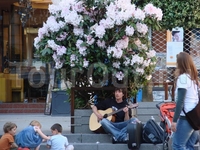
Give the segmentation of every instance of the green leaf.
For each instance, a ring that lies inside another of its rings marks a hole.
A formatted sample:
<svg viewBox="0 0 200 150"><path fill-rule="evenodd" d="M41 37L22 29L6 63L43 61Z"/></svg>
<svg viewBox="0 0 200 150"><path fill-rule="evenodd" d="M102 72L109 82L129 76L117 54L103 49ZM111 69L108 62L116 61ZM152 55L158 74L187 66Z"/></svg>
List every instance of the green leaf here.
<svg viewBox="0 0 200 150"><path fill-rule="evenodd" d="M43 49L41 53L43 57L44 56L49 54L53 54L52 49L48 48L44 48L46 49Z"/></svg>

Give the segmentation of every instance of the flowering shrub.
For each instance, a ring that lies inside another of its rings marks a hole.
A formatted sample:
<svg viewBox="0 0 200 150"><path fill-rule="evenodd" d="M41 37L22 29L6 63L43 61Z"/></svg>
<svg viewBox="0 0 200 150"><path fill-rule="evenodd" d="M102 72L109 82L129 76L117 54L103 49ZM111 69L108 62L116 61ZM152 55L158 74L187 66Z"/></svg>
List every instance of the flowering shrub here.
<svg viewBox="0 0 200 150"><path fill-rule="evenodd" d="M42 60L46 62L55 62L55 69L66 68L67 72L67 76L69 80L73 79L72 75L76 73L76 81L71 81L76 86L89 86L98 87L111 85L118 86L129 86L132 96L137 92L138 88L145 84L151 77L152 71L154 70L156 58L155 56L156 52L150 47L150 42L148 37L149 29L159 29L159 22L162 18L162 13L161 9L155 7L151 4L147 4L143 9L138 8L128 0L104 0L96 1L82 0L78 1L74 0L63 0L57 4L53 3L49 8L50 15L43 27L38 30L38 37L35 38L34 45Z"/></svg>

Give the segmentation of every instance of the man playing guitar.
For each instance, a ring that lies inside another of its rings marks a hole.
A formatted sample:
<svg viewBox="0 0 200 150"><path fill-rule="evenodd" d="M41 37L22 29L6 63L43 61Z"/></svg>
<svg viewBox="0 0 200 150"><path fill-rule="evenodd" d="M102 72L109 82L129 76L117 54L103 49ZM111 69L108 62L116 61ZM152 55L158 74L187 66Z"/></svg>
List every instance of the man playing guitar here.
<svg viewBox="0 0 200 150"><path fill-rule="evenodd" d="M127 101L125 100L123 100L124 92L125 94L125 89L119 88L115 88L115 93L114 91L115 99L107 99L98 103L92 107L93 114L95 115L98 122L101 125L105 132L111 134L113 137L114 142L127 142L127 125L132 122L138 122L140 121L136 118L132 118L131 108L134 108L138 106L138 104L135 104L129 105ZM115 109L115 113L111 112L112 115L115 114L115 122L113 122L109 119L108 118L109 114L102 114L100 110L106 110L110 108ZM90 119L90 124L92 124L92 122ZM92 128L90 125L90 129Z"/></svg>

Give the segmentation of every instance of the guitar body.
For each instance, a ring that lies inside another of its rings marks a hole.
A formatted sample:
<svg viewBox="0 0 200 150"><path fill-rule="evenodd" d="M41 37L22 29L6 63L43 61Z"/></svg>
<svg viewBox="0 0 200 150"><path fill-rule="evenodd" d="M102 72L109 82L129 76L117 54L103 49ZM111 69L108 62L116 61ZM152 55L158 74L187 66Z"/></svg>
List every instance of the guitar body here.
<svg viewBox="0 0 200 150"><path fill-rule="evenodd" d="M102 130L101 125L98 121L98 120L97 116L93 113L92 113L89 120L89 129L94 132L103 133L101 132L105 130ZM103 117L106 114L108 120L114 122L115 122L115 117L113 115L121 111L123 111L124 108L119 109L115 111L112 110L112 108L109 108L105 110L98 110L98 111ZM130 108L134 108L138 107L138 103L134 104L128 104L130 105L126 107Z"/></svg>
<svg viewBox="0 0 200 150"><path fill-rule="evenodd" d="M93 113L92 113L89 119L89 129L94 132L99 132L100 129L101 131L101 125L98 121L98 120L97 116ZM112 109L113 108L109 108L105 110L98 110L99 113L102 114L103 117L105 114L109 114L113 112ZM113 115L109 116L106 118L110 121L113 121L113 116L111 116Z"/></svg>

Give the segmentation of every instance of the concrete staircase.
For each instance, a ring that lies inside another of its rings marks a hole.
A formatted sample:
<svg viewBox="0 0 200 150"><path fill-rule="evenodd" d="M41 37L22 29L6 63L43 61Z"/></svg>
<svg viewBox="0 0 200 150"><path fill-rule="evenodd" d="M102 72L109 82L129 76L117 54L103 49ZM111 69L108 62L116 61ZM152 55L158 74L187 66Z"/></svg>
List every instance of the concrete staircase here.
<svg viewBox="0 0 200 150"><path fill-rule="evenodd" d="M88 121L89 123L89 118L92 112L91 110L85 109L81 110L77 109L79 110L75 110L74 116L71 117L74 118L74 122L70 124L73 127L74 133L65 134L66 138L67 137L70 144L74 145L75 150L130 150L127 144L125 143L118 144L114 144L113 145L111 136L106 134L96 134L90 131L89 128ZM156 104L160 103L158 102L139 102L139 107L135 110L133 112L139 119L140 120L144 123L152 117L150 116L154 116L156 122L158 123L160 122L160 118L159 117L160 111L156 108ZM163 150L163 144L159 144L155 145L154 144L142 143L139 150ZM46 147L46 143L42 143L40 149L41 150L48 150ZM195 150L200 150L199 145L198 143L196 146L195 144ZM171 150L170 141L169 142L169 146L168 150Z"/></svg>

